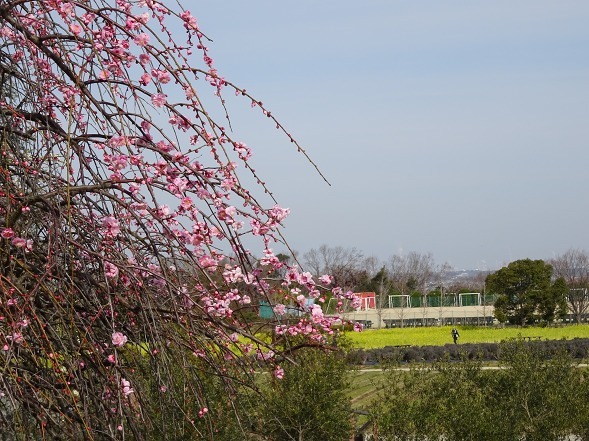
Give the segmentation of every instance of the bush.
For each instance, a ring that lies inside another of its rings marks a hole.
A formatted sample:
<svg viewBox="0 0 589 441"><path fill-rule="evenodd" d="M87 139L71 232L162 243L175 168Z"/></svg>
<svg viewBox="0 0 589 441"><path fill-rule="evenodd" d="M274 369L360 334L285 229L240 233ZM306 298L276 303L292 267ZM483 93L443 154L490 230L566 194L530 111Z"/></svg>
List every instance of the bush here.
<svg viewBox="0 0 589 441"><path fill-rule="evenodd" d="M348 379L348 371L343 354L336 352L323 352L319 350L300 350L295 359L297 364L284 364L284 378L274 378L262 388L259 429L264 435L264 439L274 441L285 441L303 439L307 441L348 441L353 431L351 416L351 402L347 395Z"/></svg>
<svg viewBox="0 0 589 441"><path fill-rule="evenodd" d="M386 371L385 381L372 405L373 413L371 421L376 439L413 440L442 439L446 441L510 441L515 440L538 441L555 441L567 439L587 439L589 423L589 383L586 369L577 369L571 355L561 350L566 345L562 345L553 352L548 352L546 345L516 340L500 344L497 352L501 354L501 365L504 369L491 371L483 370L480 360L473 360L474 351L462 353L463 363L454 363L449 357L449 353L459 354L458 348L448 348L446 360L429 364L424 368L412 368L408 373L394 368ZM406 353L416 353L416 347Z"/></svg>

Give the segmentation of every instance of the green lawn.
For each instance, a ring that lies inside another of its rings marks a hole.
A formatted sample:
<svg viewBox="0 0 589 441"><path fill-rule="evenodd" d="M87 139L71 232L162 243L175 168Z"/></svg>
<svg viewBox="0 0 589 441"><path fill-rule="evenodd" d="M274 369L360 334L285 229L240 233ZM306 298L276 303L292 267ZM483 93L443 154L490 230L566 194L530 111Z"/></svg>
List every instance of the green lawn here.
<svg viewBox="0 0 589 441"><path fill-rule="evenodd" d="M375 370L359 370L351 372L352 377L350 392L350 396L352 400L352 404L354 408L361 408L366 406L374 398L373 396L378 384L382 383L383 375L383 371L374 369Z"/></svg>
<svg viewBox="0 0 589 441"><path fill-rule="evenodd" d="M433 345L437 346L452 343L450 326L430 327L383 329L368 329L361 332L349 332L345 334L353 348L362 349L382 348L386 346L407 345L415 345L420 346ZM457 327L460 333L459 343L469 343L496 342L520 336L525 337L542 337L542 340L554 340L580 338L589 338L589 325L573 325L569 326L544 328L539 327L517 328L469 327Z"/></svg>
<svg viewBox="0 0 589 441"><path fill-rule="evenodd" d="M371 403L375 400L378 388L382 383L384 379L384 375L382 370L370 369L372 370L356 370L350 372L351 378L351 382L348 394L351 399L352 408L361 412L369 411ZM369 419L366 415L356 414L356 426L359 427Z"/></svg>

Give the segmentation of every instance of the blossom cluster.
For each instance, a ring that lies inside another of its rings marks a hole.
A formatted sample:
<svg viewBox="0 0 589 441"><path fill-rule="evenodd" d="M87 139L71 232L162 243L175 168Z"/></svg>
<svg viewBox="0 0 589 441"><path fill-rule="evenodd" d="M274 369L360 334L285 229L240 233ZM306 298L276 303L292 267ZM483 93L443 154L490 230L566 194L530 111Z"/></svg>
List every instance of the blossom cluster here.
<svg viewBox="0 0 589 441"><path fill-rule="evenodd" d="M33 249L33 239L27 239L17 236L15 232L10 228L4 228L0 234L1 239L9 240L12 245L17 249L22 249L26 253L30 253Z"/></svg>

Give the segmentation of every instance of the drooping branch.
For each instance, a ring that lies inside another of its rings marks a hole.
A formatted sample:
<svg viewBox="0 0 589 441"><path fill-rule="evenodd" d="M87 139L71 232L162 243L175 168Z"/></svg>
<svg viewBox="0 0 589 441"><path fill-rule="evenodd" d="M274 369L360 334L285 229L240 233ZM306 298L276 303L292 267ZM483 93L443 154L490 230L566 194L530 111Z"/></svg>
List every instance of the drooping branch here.
<svg viewBox="0 0 589 441"><path fill-rule="evenodd" d="M151 430L168 430L172 440L215 433L205 411L208 400L206 382L214 374L229 394L234 384L250 382L253 370L263 361L278 373L277 360L287 360L297 348L324 345L334 319L324 316L319 304L307 308L307 298L322 299L326 289L341 298L352 295L276 258L271 247L282 242L281 224L290 211L277 205L273 195L249 163L253 151L224 128L229 118L217 120L212 115L228 112L223 96L226 86L256 105L301 153L307 154L263 104L218 74L207 46L208 42L190 11L174 12L165 3L153 0L21 1L0 4L0 293L0 379L0 431L10 430L41 438L67 433L78 439L123 439L129 431L135 439L148 439ZM257 333L262 328L280 336L280 345L273 344ZM262 322L257 316L259 307L272 307L274 318ZM239 166L258 184L246 189ZM258 257L243 244L255 241L264 256ZM286 307L299 310L299 317L283 318ZM163 409L170 409L171 420L160 417Z"/></svg>

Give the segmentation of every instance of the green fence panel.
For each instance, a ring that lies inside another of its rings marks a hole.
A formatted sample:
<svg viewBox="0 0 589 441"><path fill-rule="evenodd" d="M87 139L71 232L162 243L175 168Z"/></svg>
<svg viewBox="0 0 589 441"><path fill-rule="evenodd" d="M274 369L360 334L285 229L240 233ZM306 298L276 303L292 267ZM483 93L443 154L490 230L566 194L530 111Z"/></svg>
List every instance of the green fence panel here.
<svg viewBox="0 0 589 441"><path fill-rule="evenodd" d="M423 296L411 296L411 307L423 307L424 305L424 301Z"/></svg>
<svg viewBox="0 0 589 441"><path fill-rule="evenodd" d="M260 301L259 312L259 314L260 318L267 319L273 319L275 316L272 308L267 301Z"/></svg>
<svg viewBox="0 0 589 441"><path fill-rule="evenodd" d="M474 306L479 305L479 301L480 295L479 293L466 293L464 294L460 294L460 298L461 306Z"/></svg>
<svg viewBox="0 0 589 441"><path fill-rule="evenodd" d="M441 296L437 295L432 295L434 296L427 296L427 306L432 307L437 307L441 306Z"/></svg>
<svg viewBox="0 0 589 441"><path fill-rule="evenodd" d="M448 307L452 307L457 306L458 302L457 303L457 298L455 294L448 294L450 295L445 295L442 299L442 305Z"/></svg>
<svg viewBox="0 0 589 441"><path fill-rule="evenodd" d="M408 303L409 299L407 297L401 296L391 296L389 297L390 307L397 308L405 307L405 308L409 306Z"/></svg>

